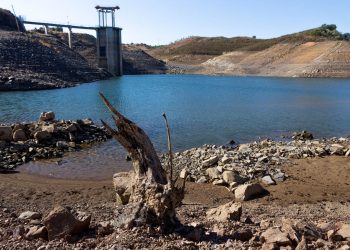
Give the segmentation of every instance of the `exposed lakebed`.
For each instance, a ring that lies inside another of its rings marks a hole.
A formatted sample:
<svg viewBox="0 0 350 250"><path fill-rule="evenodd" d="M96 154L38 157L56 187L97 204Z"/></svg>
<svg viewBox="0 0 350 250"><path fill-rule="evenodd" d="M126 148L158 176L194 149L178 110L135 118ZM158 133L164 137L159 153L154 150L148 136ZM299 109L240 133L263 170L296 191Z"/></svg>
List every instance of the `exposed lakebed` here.
<svg viewBox="0 0 350 250"><path fill-rule="evenodd" d="M140 125L148 133L160 153L166 151L166 134L161 114L166 111L172 130L173 142L176 152L205 144L224 144L233 139L237 142L249 142L262 137L277 138L295 131L306 130L310 131L318 138L322 137L345 136L349 135L350 113L350 79L305 79L246 77L221 77L190 75L151 75L147 76L126 76L111 80L82 85L74 88L25 92L0 92L0 123L6 123L37 120L38 112L53 110L59 119L79 119L89 117L96 121L103 119L111 121L110 114L98 97L98 92L104 93L114 106L131 119ZM81 175L87 178L109 176L114 172L124 169L126 165L124 161L125 154L114 141L95 146L85 152L73 153L62 159L62 164L50 163L31 163L20 168L59 177L67 177L67 170L70 177L75 178Z"/></svg>

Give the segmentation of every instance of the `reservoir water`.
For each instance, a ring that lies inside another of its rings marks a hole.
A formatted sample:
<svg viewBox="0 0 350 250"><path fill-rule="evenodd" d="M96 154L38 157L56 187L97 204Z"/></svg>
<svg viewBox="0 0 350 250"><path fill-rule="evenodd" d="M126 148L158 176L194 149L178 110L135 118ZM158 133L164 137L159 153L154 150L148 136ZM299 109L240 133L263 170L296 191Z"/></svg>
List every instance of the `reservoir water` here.
<svg viewBox="0 0 350 250"><path fill-rule="evenodd" d="M162 113L166 111L172 131L174 150L181 150L206 144L224 144L233 139L237 142L247 142L263 137L277 138L294 131L309 130L317 137L347 136L350 132L350 79L316 79L214 76L188 75L143 75L141 76L125 76L111 80L85 84L72 88L54 90L19 92L0 92L0 123L6 123L37 120L40 112L51 110L55 112L58 119L77 119L89 117L98 122L101 118L111 122L110 114L99 98L98 92L102 92L119 111L142 127L150 137L159 153L166 151L166 135ZM88 151L68 156L59 167L52 163L29 163L21 169L60 177L71 171L69 177L75 177L73 169L79 165L79 173L85 177L104 177L120 169L128 168L123 159L125 155L115 142L111 141L92 148Z"/></svg>

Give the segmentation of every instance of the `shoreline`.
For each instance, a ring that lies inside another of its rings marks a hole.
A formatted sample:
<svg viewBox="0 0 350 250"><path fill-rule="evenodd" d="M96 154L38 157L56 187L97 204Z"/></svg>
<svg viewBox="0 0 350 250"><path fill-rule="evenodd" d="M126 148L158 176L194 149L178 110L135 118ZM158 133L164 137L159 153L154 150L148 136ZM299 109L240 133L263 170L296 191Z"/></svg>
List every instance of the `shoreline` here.
<svg viewBox="0 0 350 250"><path fill-rule="evenodd" d="M90 84L99 81L111 80L116 77L111 76L113 77L105 78L94 79L87 82L80 81L82 82L64 82L63 84L43 83L33 83L29 86L25 85L26 86L20 86L24 83L21 81L18 83L14 82L15 87L10 86L12 87L4 86L8 83L0 81L0 92L10 92L31 91L52 90L70 88L77 87L84 84ZM331 76L327 77L323 76L294 76L272 75L246 74L241 74L243 75L238 74L212 73L190 72L176 73L166 72L162 74L153 74L149 73L147 74L142 74L122 75L125 76L131 76L138 75L136 76L145 75L143 76L152 75L191 75L219 77L252 77L252 78L256 77L260 78L293 79L315 79L313 80L322 79L336 79L343 80L350 79L350 77L344 76Z"/></svg>

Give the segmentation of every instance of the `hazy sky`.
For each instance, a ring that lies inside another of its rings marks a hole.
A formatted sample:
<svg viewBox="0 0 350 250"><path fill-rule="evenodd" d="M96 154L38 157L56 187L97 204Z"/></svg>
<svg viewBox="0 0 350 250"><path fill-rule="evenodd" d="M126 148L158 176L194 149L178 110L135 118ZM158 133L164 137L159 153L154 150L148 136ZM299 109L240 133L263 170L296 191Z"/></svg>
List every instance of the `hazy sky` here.
<svg viewBox="0 0 350 250"><path fill-rule="evenodd" d="M0 0L0 7L10 9L13 3L17 15L22 15L31 21L45 21L78 24L89 26L96 26L98 21L95 8L96 4L110 6L119 5L121 9L117 12L117 25L123 28L123 43L133 42L138 43L142 42L155 45L168 43L178 39L194 35L199 36L256 36L260 38L267 38L274 37L319 26L324 23L333 23L338 25L338 29L343 32L350 32L350 0L344 0L122 0L116 1L106 0Z"/></svg>

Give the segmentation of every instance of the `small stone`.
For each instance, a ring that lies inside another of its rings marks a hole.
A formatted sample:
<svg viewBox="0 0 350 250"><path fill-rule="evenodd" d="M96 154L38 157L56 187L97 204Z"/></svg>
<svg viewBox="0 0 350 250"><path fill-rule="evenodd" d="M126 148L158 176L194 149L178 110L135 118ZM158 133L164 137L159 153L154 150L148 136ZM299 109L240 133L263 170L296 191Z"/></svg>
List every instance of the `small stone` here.
<svg viewBox="0 0 350 250"><path fill-rule="evenodd" d="M279 228L275 227L271 227L273 228L270 228L263 233L262 232L261 239L262 241L268 243L274 243L280 246L290 245L291 243L288 237L287 233L282 232Z"/></svg>
<svg viewBox="0 0 350 250"><path fill-rule="evenodd" d="M26 239L28 240L32 240L40 238L46 239L48 238L48 234L47 229L43 226L33 226L35 227L31 227L28 232L25 236Z"/></svg>
<svg viewBox="0 0 350 250"><path fill-rule="evenodd" d="M56 147L59 149L65 149L69 148L69 143L65 141L59 141L56 143Z"/></svg>
<svg viewBox="0 0 350 250"><path fill-rule="evenodd" d="M237 200L246 201L251 199L262 194L266 191L260 184L244 184L246 185L241 185L236 188L235 193L235 199Z"/></svg>
<svg viewBox="0 0 350 250"><path fill-rule="evenodd" d="M17 218L27 220L32 220L41 219L42 217L43 216L39 213L30 211L26 211L26 212L21 213L19 217Z"/></svg>
<svg viewBox="0 0 350 250"><path fill-rule="evenodd" d="M179 176L181 179L185 179L187 177L188 173L188 172L187 168L183 168L185 169L182 169L179 175Z"/></svg>
<svg viewBox="0 0 350 250"><path fill-rule="evenodd" d="M207 211L207 219L210 220L214 220L218 222L225 222L235 220L235 221L239 221L241 217L242 213L242 206L240 203L230 202L228 203L220 206L216 208L211 209Z"/></svg>
<svg viewBox="0 0 350 250"><path fill-rule="evenodd" d="M209 167L215 164L219 161L219 157L217 156L213 156L215 157L212 157L204 161L203 160L202 166L205 167Z"/></svg>
<svg viewBox="0 0 350 250"><path fill-rule="evenodd" d="M97 234L103 236L105 236L113 233L114 232L114 228L112 223L111 221L107 221L105 222L101 222L97 224Z"/></svg>
<svg viewBox="0 0 350 250"><path fill-rule="evenodd" d="M285 174L281 172L277 173L273 175L273 180L278 183L279 182L283 182L285 179Z"/></svg>
<svg viewBox="0 0 350 250"><path fill-rule="evenodd" d="M220 173L216 167L211 167L213 168L209 168L206 170L206 174L210 177L209 178L213 180L215 179L219 179L220 177Z"/></svg>
<svg viewBox="0 0 350 250"><path fill-rule="evenodd" d="M228 184L230 184L234 182L240 184L244 183L245 180L243 178L233 171L224 171L222 175L224 181Z"/></svg>
<svg viewBox="0 0 350 250"><path fill-rule="evenodd" d="M264 176L261 180L263 184L268 185L276 185L275 181L270 177L272 176L266 175L268 176Z"/></svg>

